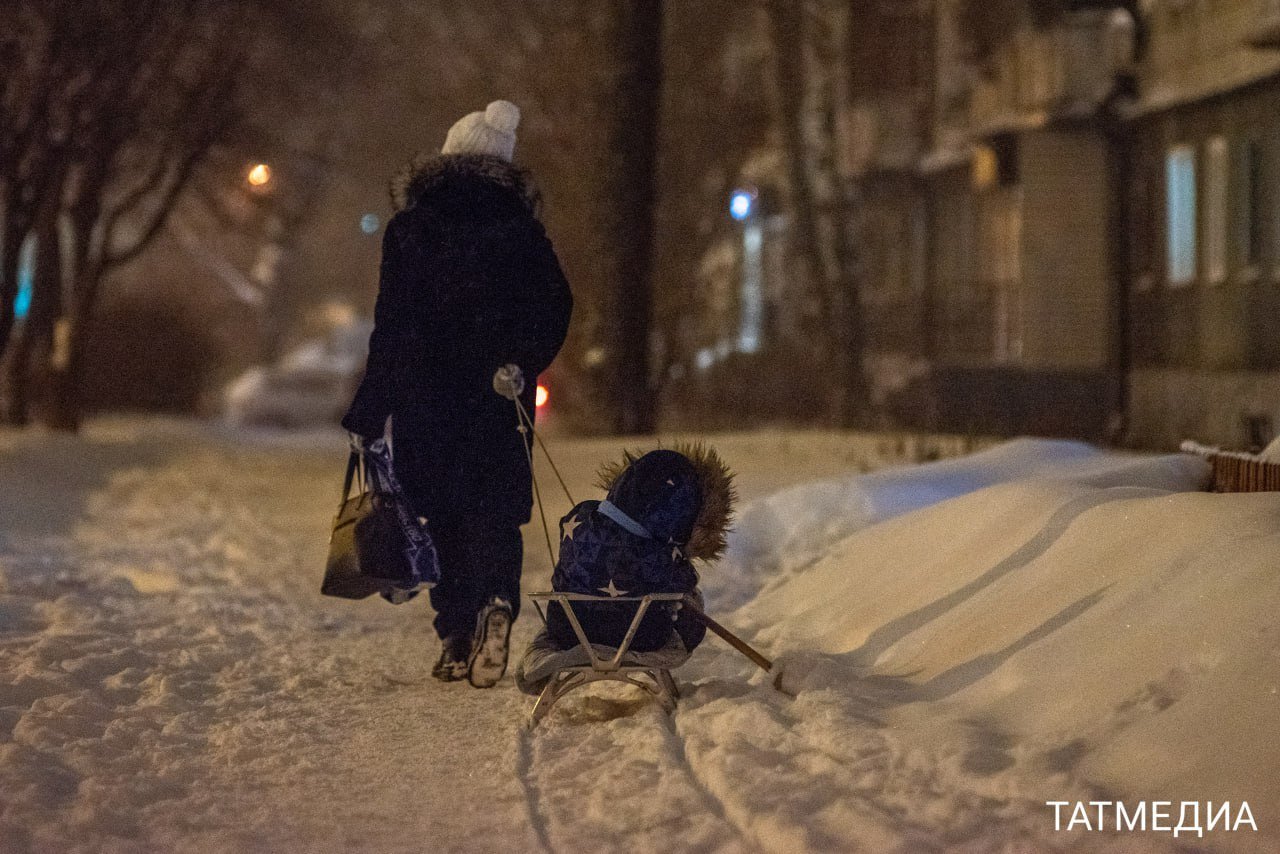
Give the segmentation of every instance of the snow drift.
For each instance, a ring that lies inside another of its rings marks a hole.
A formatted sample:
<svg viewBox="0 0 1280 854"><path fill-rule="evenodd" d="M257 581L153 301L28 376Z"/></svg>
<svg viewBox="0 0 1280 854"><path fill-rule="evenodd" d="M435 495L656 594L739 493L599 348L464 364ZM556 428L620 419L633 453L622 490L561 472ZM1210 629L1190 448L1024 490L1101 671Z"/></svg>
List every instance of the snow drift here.
<svg viewBox="0 0 1280 854"><path fill-rule="evenodd" d="M1172 844L1168 832L1119 836L1043 834L1032 827L1053 821L1044 800L1123 797L1132 805L1144 800L1249 801L1261 824L1260 833L1213 834L1214 847L1274 851L1280 844L1280 746L1273 737L1280 725L1280 494L1220 495L1197 492L1208 475L1203 461L1187 456L1143 457L1106 455L1079 444L1021 440L964 459L801 486L765 499L744 513L730 563L752 587L759 582L746 565L766 566L772 579L729 619L782 658L783 686L802 703L824 708L826 731L809 731L810 746L829 757L865 740L867 720L909 756L905 741L955 764L926 771L931 786L1005 800L1010 790L1021 794L1024 818L1004 824L1046 844L1133 850ZM794 826L761 828L761 843L815 848L875 839L889 846L911 844L899 821L880 815L849 815L832 799L830 829L797 813ZM968 840L983 850L996 839L963 829L975 815L960 799L934 817L930 839ZM709 744L704 762L735 768L736 777L750 779L766 767L744 767L741 749ZM883 809L909 809L919 796L891 792L882 779L873 800ZM703 721L708 732L742 729L739 704ZM779 750L798 735L777 730L777 743L755 741L757 750ZM732 574L721 577L720 601L737 601ZM753 720L757 734L771 729Z"/></svg>
<svg viewBox="0 0 1280 854"><path fill-rule="evenodd" d="M769 433L715 437L714 444L739 474L745 504L725 560L702 573L710 613L783 662L787 697L734 651L710 638L676 674L684 697L671 718L631 688L571 694L532 735L522 729L532 703L507 680L488 692L429 679L436 648L425 606L323 600L317 586L345 452L340 434L289 436L149 422L92 426L83 438L0 432L0 844L7 851L545 851L820 852L1271 851L1279 850L1280 682L1280 494L1218 495L1200 492L1208 466L1192 456L1111 455L1079 443L1017 440L962 459L859 474L883 453L882 441L855 436ZM1049 800L1249 801L1260 829L1174 840L1169 833L1055 832ZM580 498L617 441L554 442L568 484ZM538 529L526 529L526 589L547 589L550 567ZM512 647L519 652L537 627L530 608L516 625Z"/></svg>

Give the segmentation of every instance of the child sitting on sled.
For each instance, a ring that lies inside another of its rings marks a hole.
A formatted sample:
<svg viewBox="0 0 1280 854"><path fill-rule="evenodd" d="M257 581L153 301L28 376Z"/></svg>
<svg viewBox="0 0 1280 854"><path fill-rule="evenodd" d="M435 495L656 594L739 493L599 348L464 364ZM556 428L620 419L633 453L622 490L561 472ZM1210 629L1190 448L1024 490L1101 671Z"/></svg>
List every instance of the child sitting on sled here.
<svg viewBox="0 0 1280 854"><path fill-rule="evenodd" d="M676 450L656 450L637 457L628 451L623 461L602 468L597 484L608 491L605 501L580 501L560 522L560 554L551 580L554 591L603 597L642 596L652 593L683 593L701 608L702 600L692 559L713 560L723 552L734 496L732 476L716 451L698 444ZM660 651L671 660L683 661L704 638L706 627L690 610L669 602L653 602L640 623L629 648L636 653ZM559 602L549 604L546 627L532 642L516 672L517 685L528 693L538 693L549 677L548 662L557 653L577 647L579 641ZM635 602L573 602L574 611L589 642L615 648L622 643L639 605Z"/></svg>

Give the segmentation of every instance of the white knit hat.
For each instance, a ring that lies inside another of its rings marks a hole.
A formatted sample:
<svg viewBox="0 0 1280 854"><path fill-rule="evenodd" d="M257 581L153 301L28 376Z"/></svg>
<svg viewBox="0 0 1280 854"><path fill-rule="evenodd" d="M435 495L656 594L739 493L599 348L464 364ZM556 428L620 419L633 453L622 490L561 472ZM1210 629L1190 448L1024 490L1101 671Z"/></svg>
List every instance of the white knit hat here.
<svg viewBox="0 0 1280 854"><path fill-rule="evenodd" d="M495 100L482 112L473 112L458 120L451 128L441 150L441 154L477 154L495 156L510 162L513 158L516 137L515 132L520 120L520 110L515 104L504 100Z"/></svg>

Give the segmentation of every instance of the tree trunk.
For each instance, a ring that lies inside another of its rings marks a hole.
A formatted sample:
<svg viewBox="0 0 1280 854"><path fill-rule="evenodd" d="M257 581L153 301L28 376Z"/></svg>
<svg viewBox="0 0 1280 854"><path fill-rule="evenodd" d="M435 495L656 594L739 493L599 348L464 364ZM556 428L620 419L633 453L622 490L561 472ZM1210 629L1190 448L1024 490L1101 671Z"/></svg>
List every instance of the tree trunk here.
<svg viewBox="0 0 1280 854"><path fill-rule="evenodd" d="M801 265L805 286L821 295L822 264L819 253L813 189L808 170L808 154L804 131L803 96L806 88L804 70L805 39L804 28L804 3L791 0L773 0L767 7L772 42L777 101L793 218L791 237L795 262ZM825 315L827 306L820 306L820 313Z"/></svg>
<svg viewBox="0 0 1280 854"><path fill-rule="evenodd" d="M849 427L870 421L871 394L864 361L866 339L861 292L866 273L863 254L866 209L861 178L841 155L852 146L852 141L843 136L848 124L840 120L853 99L856 70L853 65L855 39L876 38L875 32L868 33L854 17L857 6L842 9L830 22L826 39L832 55L833 74L829 94L823 101L828 130L826 155L820 161L835 192L831 227L835 272L831 282L832 322L842 388L837 404L837 417L841 426Z"/></svg>
<svg viewBox="0 0 1280 854"><path fill-rule="evenodd" d="M850 427L865 419L870 399L870 391L863 362L865 335L860 298L862 271L857 237L862 231L863 202L859 186L855 180L836 178L840 193L834 224L834 244L838 274L834 282L830 298L833 333L835 364L842 386L837 403L837 417L841 426Z"/></svg>
<svg viewBox="0 0 1280 854"><path fill-rule="evenodd" d="M47 426L55 430L67 432L77 432L81 426L82 414L81 384L88 323L90 312L77 300L72 310L59 319L56 325L49 385L49 404L46 415Z"/></svg>
<svg viewBox="0 0 1280 854"><path fill-rule="evenodd" d="M661 0L631 0L624 4L618 29L621 34L620 68L613 151L616 157L618 190L613 196L617 209L615 242L618 266L618 296L614 326L617 343L615 386L618 406L614 429L623 434L652 434L656 420L656 396L650 356L653 297L654 238L657 191L657 162L663 70L662 49L663 5Z"/></svg>
<svg viewBox="0 0 1280 854"><path fill-rule="evenodd" d="M0 249L0 358L4 355L8 347L15 323L15 303L18 291L18 278L21 254L21 249L24 233L15 233L11 228L6 230L2 239L3 245Z"/></svg>
<svg viewBox="0 0 1280 854"><path fill-rule="evenodd" d="M791 236L794 258L818 307L813 330L820 347L825 376L830 379L830 418L844 427L859 421L870 397L863 364L864 336L859 295L862 274L858 247L863 211L858 178L842 173L838 117L850 95L843 75L849 72L846 38L853 36L848 15L835 20L821 14L811 27L806 20L807 4L793 0L773 0L768 7L779 115L793 217ZM808 118L819 119L820 132L808 132ZM813 68L806 65L810 50L818 54ZM815 185L828 189L820 205Z"/></svg>
<svg viewBox="0 0 1280 854"><path fill-rule="evenodd" d="M70 288L63 314L54 324L53 349L50 361L50 391L47 424L52 429L71 432L78 431L82 418L81 381L90 320L95 307L100 284L106 272L102 261L91 253L93 229L98 217L98 196L90 194L85 202L72 208L70 217L74 239L71 255Z"/></svg>
<svg viewBox="0 0 1280 854"><path fill-rule="evenodd" d="M8 393L5 420L12 425L25 425L30 421L31 387L34 370L42 366L52 340L54 325L61 311L62 299L62 273L56 212L41 223L37 243L35 274L30 310L13 345L8 366Z"/></svg>

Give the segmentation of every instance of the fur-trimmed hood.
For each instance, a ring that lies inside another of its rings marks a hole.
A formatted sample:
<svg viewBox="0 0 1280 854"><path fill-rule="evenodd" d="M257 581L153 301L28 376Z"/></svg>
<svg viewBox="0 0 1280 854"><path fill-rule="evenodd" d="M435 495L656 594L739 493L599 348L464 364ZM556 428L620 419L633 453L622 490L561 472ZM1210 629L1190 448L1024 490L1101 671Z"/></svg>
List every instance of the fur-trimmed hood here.
<svg viewBox="0 0 1280 854"><path fill-rule="evenodd" d="M541 196L530 174L525 170L494 156L470 154L438 155L422 154L403 168L390 180L390 196L394 209L398 212L412 207L433 194L454 192L473 196L476 185L487 186L510 192L536 217L540 212Z"/></svg>
<svg viewBox="0 0 1280 854"><path fill-rule="evenodd" d="M691 463L701 488L702 503L684 551L688 557L709 562L718 559L725 549L736 497L736 490L733 484L734 474L715 450L701 442L691 443L678 443L669 449L685 457ZM596 485L612 493L623 473L644 453L625 449L621 459L604 464L598 471Z"/></svg>

